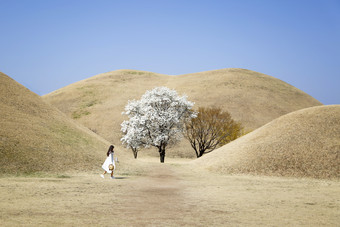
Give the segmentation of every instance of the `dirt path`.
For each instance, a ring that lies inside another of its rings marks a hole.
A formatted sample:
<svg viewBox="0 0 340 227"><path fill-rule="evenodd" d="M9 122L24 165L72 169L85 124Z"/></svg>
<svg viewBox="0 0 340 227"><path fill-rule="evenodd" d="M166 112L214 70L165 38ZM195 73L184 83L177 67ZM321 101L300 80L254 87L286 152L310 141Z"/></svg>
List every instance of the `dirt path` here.
<svg viewBox="0 0 340 227"><path fill-rule="evenodd" d="M336 226L340 221L339 215L340 205L340 183L336 181L245 176L220 176L208 173L196 173L183 163L162 164L149 162L145 164L145 170L143 174L138 176L118 176L115 180L99 178L99 173L72 174L69 178L64 176L36 178L30 177L20 177L0 178L0 226L150 226L321 226Z"/></svg>
<svg viewBox="0 0 340 227"><path fill-rule="evenodd" d="M183 224L183 220L179 214L183 214L187 211L184 194L184 185L182 181L172 169L168 166L164 166L156 165L152 170L152 172L133 181L130 186L134 190L130 190L125 194L123 195L124 199L127 203L123 204L117 211L121 214L132 213L126 217L124 217L130 219L129 224L136 222L136 226L158 226L162 225L169 226L179 225Z"/></svg>

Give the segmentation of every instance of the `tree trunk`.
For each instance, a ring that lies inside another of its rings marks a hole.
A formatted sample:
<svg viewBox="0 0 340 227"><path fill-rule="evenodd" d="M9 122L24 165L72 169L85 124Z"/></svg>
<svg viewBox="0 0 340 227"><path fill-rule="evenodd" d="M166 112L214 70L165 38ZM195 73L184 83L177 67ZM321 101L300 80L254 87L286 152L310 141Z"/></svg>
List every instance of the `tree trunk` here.
<svg viewBox="0 0 340 227"><path fill-rule="evenodd" d="M195 154L196 152L196 157L199 158L199 154L196 148L194 146Z"/></svg>
<svg viewBox="0 0 340 227"><path fill-rule="evenodd" d="M165 155L165 148L159 147L160 161L162 163L164 163Z"/></svg>
<svg viewBox="0 0 340 227"><path fill-rule="evenodd" d="M202 157L200 156L204 156L203 155L205 151L206 150L201 150L200 149L199 154L197 158Z"/></svg>
<svg viewBox="0 0 340 227"><path fill-rule="evenodd" d="M131 147L131 148L133 152L134 158L137 159L138 150L135 148Z"/></svg>

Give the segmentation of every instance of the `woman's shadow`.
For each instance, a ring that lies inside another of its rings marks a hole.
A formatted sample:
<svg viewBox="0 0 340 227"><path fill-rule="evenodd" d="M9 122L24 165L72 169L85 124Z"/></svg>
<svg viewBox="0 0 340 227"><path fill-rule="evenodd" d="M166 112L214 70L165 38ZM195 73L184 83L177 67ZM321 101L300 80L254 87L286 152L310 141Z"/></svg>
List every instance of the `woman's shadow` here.
<svg viewBox="0 0 340 227"><path fill-rule="evenodd" d="M121 177L114 177L114 179L119 179L117 180L126 179L129 177L123 177L119 176Z"/></svg>

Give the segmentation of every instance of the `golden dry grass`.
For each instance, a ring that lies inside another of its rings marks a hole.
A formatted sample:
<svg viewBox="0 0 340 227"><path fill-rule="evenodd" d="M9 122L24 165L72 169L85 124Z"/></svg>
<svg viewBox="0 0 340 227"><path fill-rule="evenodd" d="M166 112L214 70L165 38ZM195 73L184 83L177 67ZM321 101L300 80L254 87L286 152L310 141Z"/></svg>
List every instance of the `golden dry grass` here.
<svg viewBox="0 0 340 227"><path fill-rule="evenodd" d="M62 172L68 170L77 170L92 169L102 162L109 143L86 128L76 123L54 107L46 103L37 95L4 74L0 73L0 146L0 169L1 173L21 173L44 172Z"/></svg>
<svg viewBox="0 0 340 227"><path fill-rule="evenodd" d="M238 139L195 161L195 164L202 168L211 170L225 174L239 173L302 177L329 178L334 178L339 179L340 175L340 105L332 105L330 106L321 106L308 108L291 113L281 117L250 133Z"/></svg>
<svg viewBox="0 0 340 227"><path fill-rule="evenodd" d="M142 175L117 176L115 180L100 178L98 173L71 174L66 177L46 177L42 178L20 177L0 178L0 226L7 226L139 226L266 226L337 226L340 220L338 215L340 207L339 194L339 182L326 180L306 179L297 179L251 176L227 176L204 172L193 171L187 164L180 160L169 160L169 163L161 164L154 159L148 158L139 161L143 167Z"/></svg>
<svg viewBox="0 0 340 227"><path fill-rule="evenodd" d="M298 111L279 118L224 147L195 161L180 159L167 159L165 164L159 164L158 158L144 156L134 161L129 151L123 150L117 141L120 135L118 126L122 120L121 112L128 99L139 98L147 89L151 89L155 84L149 84L150 78L156 78L157 86L164 85L171 87L174 82L179 90L185 88L184 81L182 87L175 81L176 77L161 76L162 80L157 80L160 75L139 71L119 71L117 75L105 74L65 87L70 92L56 91L52 97L59 101L60 109L98 133L105 135L115 142L117 155L120 159L114 180L100 178L101 165L104 160L108 142L86 128L76 123L55 108L43 102L41 98L4 74L0 74L0 163L0 173L23 173L42 172L39 177L25 176L16 177L0 175L0 226L321 226L336 226L339 222L339 180L307 179L300 176L330 178L339 172L333 168L338 166L339 154L334 159L334 153L339 147L339 106L314 107ZM286 166L291 157L303 167L313 165L310 169L301 172L301 168L292 168L287 172L272 168L280 160L279 168ZM229 175L229 173L241 173L298 176L301 178L294 178L242 175ZM137 81L140 86L127 89L137 77L141 77ZM241 161L250 168L237 169ZM286 156L273 151L283 148ZM309 156L305 151L312 151L313 157ZM193 78L188 74L187 84ZM262 169L256 167L255 163L261 164ZM330 168L324 168L324 164L329 164ZM290 152L289 148L295 148L294 152ZM207 102L204 95L202 103ZM232 155L223 151L231 151ZM199 96L195 102L200 102ZM233 169L229 167L234 162ZM219 172L206 171L210 169ZM220 105L217 101L214 105Z"/></svg>
<svg viewBox="0 0 340 227"><path fill-rule="evenodd" d="M121 70L100 74L90 78L73 84L43 96L44 100L53 105L70 117L75 119L85 126L91 129L110 142L116 144L120 144L120 125L124 119L121 113L129 99L139 99L146 91L158 86L165 86L177 90L179 94L187 94L190 101L194 101L196 107L203 106L214 106L229 111L234 119L241 122L246 127L247 131L255 129L284 114L297 110L322 104L302 91L276 78L253 71L242 69L224 69L184 75L172 76L134 70ZM195 154L187 141L183 140L180 144L167 150L167 157L185 157L194 158ZM141 156L145 153L159 155L153 150L150 152L142 151Z"/></svg>

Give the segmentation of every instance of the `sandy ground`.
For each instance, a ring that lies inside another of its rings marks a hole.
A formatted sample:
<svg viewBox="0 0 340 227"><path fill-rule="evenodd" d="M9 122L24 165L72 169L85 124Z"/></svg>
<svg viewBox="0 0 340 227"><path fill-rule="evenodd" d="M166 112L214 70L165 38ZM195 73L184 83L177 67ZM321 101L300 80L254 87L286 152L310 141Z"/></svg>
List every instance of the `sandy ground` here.
<svg viewBox="0 0 340 227"><path fill-rule="evenodd" d="M198 173L190 169L189 165L182 161L168 159L165 164L157 163L156 159L140 160L145 163L146 169L139 175L119 175L118 169L116 179L100 178L100 170L96 173L77 173L59 176L39 177L0 177L0 226L171 226L337 226L340 222L340 181L250 176L222 176L210 173Z"/></svg>

